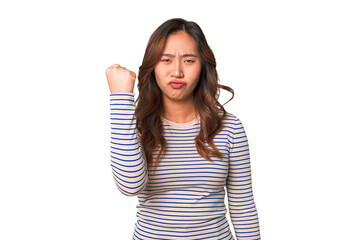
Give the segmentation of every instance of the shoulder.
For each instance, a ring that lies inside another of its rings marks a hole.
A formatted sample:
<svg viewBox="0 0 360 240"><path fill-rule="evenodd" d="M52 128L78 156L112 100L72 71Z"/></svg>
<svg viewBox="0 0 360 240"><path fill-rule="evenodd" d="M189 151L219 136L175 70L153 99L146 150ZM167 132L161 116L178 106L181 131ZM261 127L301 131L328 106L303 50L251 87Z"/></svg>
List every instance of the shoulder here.
<svg viewBox="0 0 360 240"><path fill-rule="evenodd" d="M239 117L231 113L227 112L223 121L223 128L224 133L226 133L230 139L237 138L235 137L241 136L245 136L246 134L243 124Z"/></svg>
<svg viewBox="0 0 360 240"><path fill-rule="evenodd" d="M223 123L224 127L235 128L242 127L242 123L238 117L232 113L228 112L227 112L223 121Z"/></svg>
<svg viewBox="0 0 360 240"><path fill-rule="evenodd" d="M226 132L229 146L229 149L231 149L235 146L241 145L242 147L247 141L247 135L245 129L241 120L235 115L231 113L227 112L223 121L223 130Z"/></svg>

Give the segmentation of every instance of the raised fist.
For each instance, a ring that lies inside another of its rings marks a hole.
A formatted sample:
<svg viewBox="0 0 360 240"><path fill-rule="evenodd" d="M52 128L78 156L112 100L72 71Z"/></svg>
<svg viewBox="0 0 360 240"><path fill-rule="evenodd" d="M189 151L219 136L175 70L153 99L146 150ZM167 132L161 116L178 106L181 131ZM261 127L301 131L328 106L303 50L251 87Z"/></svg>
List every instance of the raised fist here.
<svg viewBox="0 0 360 240"><path fill-rule="evenodd" d="M106 69L106 75L109 87L111 94L122 93L132 93L134 88L135 83L136 75L134 72L129 70L124 67L122 67L118 64L114 64L112 65Z"/></svg>

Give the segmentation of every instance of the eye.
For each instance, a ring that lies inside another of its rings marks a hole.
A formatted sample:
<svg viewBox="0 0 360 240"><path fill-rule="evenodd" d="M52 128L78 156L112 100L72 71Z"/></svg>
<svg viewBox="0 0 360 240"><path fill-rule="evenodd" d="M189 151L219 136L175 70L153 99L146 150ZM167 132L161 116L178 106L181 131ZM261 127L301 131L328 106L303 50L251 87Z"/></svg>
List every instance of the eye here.
<svg viewBox="0 0 360 240"><path fill-rule="evenodd" d="M170 62L170 59L163 59L160 61L166 62Z"/></svg>
<svg viewBox="0 0 360 240"><path fill-rule="evenodd" d="M185 60L185 62L190 63L196 62L193 60Z"/></svg>

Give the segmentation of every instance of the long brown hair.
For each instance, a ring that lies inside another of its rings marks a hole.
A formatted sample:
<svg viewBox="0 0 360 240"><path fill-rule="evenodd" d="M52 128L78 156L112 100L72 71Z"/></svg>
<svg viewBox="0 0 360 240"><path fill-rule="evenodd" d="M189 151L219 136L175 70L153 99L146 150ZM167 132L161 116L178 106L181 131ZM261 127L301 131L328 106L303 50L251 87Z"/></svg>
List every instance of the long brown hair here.
<svg viewBox="0 0 360 240"><path fill-rule="evenodd" d="M224 105L233 99L234 93L233 88L219 84L215 57L206 40L205 36L197 23L179 18L173 18L165 22L154 31L149 40L146 48L142 64L139 68L138 83L139 94L136 103L135 115L136 117L136 127L140 135L142 147L148 164L153 163L153 150L156 148L158 152L155 163L156 167L161 156L165 151L167 143L164 137L164 130L161 117L164 112L162 93L156 82L154 71L154 67L160 59L164 49L168 36L179 31L183 31L193 37L196 42L198 51L201 57L201 71L198 83L193 92L194 102L194 106L200 117L200 131L195 140L196 147L199 154L204 158L210 161L214 161L208 156L212 155L221 159L224 158L222 154L216 147L213 142L214 137L223 128L223 120L227 112L222 105L217 101L220 93L220 88L231 92L232 96ZM207 148L205 141L211 148Z"/></svg>

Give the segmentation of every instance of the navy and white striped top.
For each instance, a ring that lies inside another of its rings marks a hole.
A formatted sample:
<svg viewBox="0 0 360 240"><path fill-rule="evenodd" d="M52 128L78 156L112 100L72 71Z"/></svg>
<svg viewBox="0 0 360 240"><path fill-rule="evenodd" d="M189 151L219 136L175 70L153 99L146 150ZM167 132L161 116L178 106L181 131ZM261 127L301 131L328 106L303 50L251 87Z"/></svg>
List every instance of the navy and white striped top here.
<svg viewBox="0 0 360 240"><path fill-rule="evenodd" d="M214 162L210 162L199 155L196 148L194 139L198 134L200 125L199 116L189 123L176 123L163 118L164 134L167 143L167 147L156 170L152 165L147 165L136 126L134 93L122 93L120 94L110 94L111 130L111 164L113 175L116 185L122 194L129 196L138 196L137 217L132 239L158 239L167 240L171 239L224 240L234 240L226 216L227 209L224 202L225 188L227 192L229 211L236 234L236 239L260 239L260 232L257 212L252 193L251 174L249 151L247 137L242 124L238 118L229 112L224 122L224 126L214 139L214 143L224 156L223 160L213 157ZM154 150L153 155L155 160L158 153Z"/></svg>

